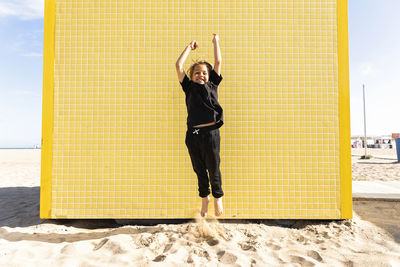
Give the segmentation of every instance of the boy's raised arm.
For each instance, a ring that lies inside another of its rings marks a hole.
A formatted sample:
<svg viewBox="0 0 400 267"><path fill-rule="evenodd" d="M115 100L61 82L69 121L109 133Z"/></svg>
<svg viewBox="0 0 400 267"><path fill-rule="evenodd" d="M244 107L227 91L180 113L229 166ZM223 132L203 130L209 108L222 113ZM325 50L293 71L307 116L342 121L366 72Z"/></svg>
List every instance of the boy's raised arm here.
<svg viewBox="0 0 400 267"><path fill-rule="evenodd" d="M183 65L190 52L190 50L195 50L198 46L197 42L196 41L192 41L184 50L178 59L176 63L176 68L178 76L179 82L182 82L185 76L185 71L184 73Z"/></svg>
<svg viewBox="0 0 400 267"><path fill-rule="evenodd" d="M215 61L214 68L215 72L219 75L221 74L221 70L222 58L219 43L219 37L218 35L214 33L214 37L212 41L214 45L214 55Z"/></svg>

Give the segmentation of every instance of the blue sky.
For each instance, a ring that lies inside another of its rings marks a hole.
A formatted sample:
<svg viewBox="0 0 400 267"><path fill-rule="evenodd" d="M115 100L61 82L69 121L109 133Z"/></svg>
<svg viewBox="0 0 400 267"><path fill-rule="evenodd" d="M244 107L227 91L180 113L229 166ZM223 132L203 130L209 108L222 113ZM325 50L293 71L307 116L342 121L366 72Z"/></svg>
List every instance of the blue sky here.
<svg viewBox="0 0 400 267"><path fill-rule="evenodd" d="M362 84L366 85L367 135L374 135L390 134L394 132L400 133L400 118L395 118L399 115L400 79L400 52L399 48L400 40L400 17L397 15L400 10L400 1L396 0L379 1L365 0L349 0L349 42L350 86L351 128L352 135L363 134L363 117Z"/></svg>
<svg viewBox="0 0 400 267"><path fill-rule="evenodd" d="M36 144L40 144L41 135L42 76L43 30L43 0L36 1L32 0L0 0L0 147L30 147Z"/></svg>
<svg viewBox="0 0 400 267"><path fill-rule="evenodd" d="M400 0L388 0L384 2L368 0L349 0L349 44L351 131L352 135L363 134L362 84L366 84L367 120L367 135L388 135L394 132L400 132L400 118L397 118L400 102L400 49L398 49L400 40L400 19L396 12L400 11ZM36 144L40 144L41 136L43 41L43 0L0 0L0 147L31 147Z"/></svg>

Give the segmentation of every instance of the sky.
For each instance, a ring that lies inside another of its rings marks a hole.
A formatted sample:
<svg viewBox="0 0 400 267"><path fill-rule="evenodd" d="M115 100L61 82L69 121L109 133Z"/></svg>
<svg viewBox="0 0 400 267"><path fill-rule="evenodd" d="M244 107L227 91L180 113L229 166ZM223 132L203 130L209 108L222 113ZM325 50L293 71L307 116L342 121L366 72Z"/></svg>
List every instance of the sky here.
<svg viewBox="0 0 400 267"><path fill-rule="evenodd" d="M400 132L400 118L396 118L399 113L400 97L400 49L398 49L400 40L400 17L396 12L400 11L400 0L387 0L383 2L376 0L349 0L349 53L351 136L363 135L364 131L363 117L362 84L366 85L367 135L389 135ZM41 142L43 56L43 15L44 0L0 0L0 147L33 147Z"/></svg>

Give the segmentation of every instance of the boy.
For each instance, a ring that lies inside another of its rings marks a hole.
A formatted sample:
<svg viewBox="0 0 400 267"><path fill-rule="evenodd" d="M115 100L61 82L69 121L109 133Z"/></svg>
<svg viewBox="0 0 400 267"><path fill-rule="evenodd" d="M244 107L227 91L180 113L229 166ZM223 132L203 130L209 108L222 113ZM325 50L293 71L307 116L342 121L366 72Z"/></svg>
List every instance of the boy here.
<svg viewBox="0 0 400 267"><path fill-rule="evenodd" d="M188 112L187 123L188 129L186 133L185 143L188 149L193 168L198 178L199 195L202 199L201 216L205 217L208 211L209 195L210 193L209 184L211 184L212 194L214 198L214 205L215 215L219 216L223 213L222 198L224 194L222 188L221 174L219 169L220 161L220 134L219 129L223 124L223 110L218 102L218 96L217 89L219 84L222 80L221 71L221 65L222 59L219 44L219 35L213 34L214 55L215 59L214 70L211 64L206 61L196 61L188 70L189 78L184 71L183 65L190 51L195 50L198 46L197 41L192 41L184 50L176 62L176 68L179 81L186 96L186 103Z"/></svg>

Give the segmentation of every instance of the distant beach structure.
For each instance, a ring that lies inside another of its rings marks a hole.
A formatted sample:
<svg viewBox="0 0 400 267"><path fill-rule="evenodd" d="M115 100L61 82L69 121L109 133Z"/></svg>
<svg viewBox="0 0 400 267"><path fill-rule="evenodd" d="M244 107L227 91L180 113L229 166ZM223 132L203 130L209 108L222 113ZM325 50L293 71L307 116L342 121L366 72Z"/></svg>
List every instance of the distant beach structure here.
<svg viewBox="0 0 400 267"><path fill-rule="evenodd" d="M367 136L367 141L366 139L367 147L369 148L373 148L390 149L394 148L396 138L400 137L400 134L393 134L390 136L391 135L373 136ZM351 141L351 147L354 148L363 148L364 146L364 141L365 137L363 136L352 136Z"/></svg>
<svg viewBox="0 0 400 267"><path fill-rule="evenodd" d="M363 141L360 139L355 139L357 140L352 140L352 148L362 148L363 146Z"/></svg>

